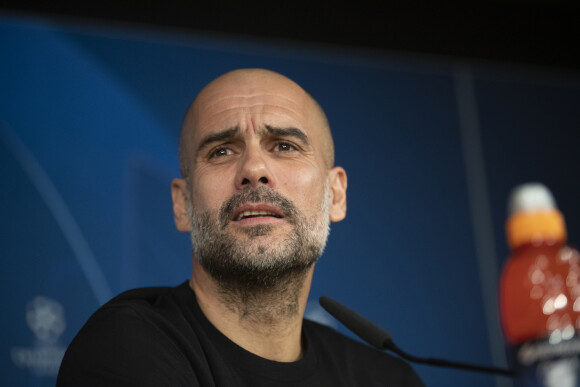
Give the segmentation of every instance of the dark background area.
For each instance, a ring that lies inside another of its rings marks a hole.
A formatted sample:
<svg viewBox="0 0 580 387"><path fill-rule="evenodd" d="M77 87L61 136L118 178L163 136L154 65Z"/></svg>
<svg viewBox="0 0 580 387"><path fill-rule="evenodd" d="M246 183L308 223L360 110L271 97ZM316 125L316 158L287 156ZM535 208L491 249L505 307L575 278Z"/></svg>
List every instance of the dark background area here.
<svg viewBox="0 0 580 387"><path fill-rule="evenodd" d="M325 43L402 52L445 56L562 68L569 70L580 69L578 50L578 38L580 34L580 2L570 0L552 1L545 0L515 1L451 1L425 2L415 0L346 2L342 1L285 2L281 1L175 1L171 2L133 1L70 2L66 1L23 1L9 0L0 5L0 10L35 15L61 17L78 17L101 22L142 24L154 26L247 35L253 37L288 39L300 42Z"/></svg>

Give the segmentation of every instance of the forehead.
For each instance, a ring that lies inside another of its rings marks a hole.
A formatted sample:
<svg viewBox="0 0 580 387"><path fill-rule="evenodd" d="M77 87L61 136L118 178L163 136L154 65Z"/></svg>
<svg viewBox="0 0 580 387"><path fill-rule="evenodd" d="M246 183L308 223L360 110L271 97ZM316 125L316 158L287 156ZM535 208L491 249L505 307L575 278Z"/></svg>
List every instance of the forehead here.
<svg viewBox="0 0 580 387"><path fill-rule="evenodd" d="M192 120L193 134L196 139L211 132L237 126L244 130L251 127L259 127L264 125L285 126L297 127L307 132L312 132L315 127L315 115L311 98L298 86L292 83L275 80L261 80L261 82L228 82L215 85L203 90L193 104Z"/></svg>

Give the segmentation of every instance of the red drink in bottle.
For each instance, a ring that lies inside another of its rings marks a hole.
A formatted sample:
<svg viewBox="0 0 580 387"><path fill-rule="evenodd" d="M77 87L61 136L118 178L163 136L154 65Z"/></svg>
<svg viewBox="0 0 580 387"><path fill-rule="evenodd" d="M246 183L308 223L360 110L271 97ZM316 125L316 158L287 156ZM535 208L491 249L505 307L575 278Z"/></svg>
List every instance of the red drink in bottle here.
<svg viewBox="0 0 580 387"><path fill-rule="evenodd" d="M513 253L504 266L500 286L500 304L502 325L505 337L514 354L514 361L520 373L520 386L578 386L580 371L580 341L577 336L580 326L580 256L578 251L566 245L566 229L562 214L557 210L551 193L541 184L527 184L515 190L510 201L510 216L506 225L508 242Z"/></svg>

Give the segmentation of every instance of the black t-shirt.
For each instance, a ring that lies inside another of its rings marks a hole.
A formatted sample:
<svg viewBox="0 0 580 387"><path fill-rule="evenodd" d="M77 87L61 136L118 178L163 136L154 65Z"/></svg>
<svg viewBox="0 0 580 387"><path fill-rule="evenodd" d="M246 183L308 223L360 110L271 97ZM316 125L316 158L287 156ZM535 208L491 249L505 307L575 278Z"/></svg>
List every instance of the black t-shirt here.
<svg viewBox="0 0 580 387"><path fill-rule="evenodd" d="M410 366L403 361L350 339L325 326L306 320L303 325L304 357L296 362L286 363L267 360L251 353L238 346L217 330L204 316L189 285L185 283L174 288L167 287L134 289L116 297L98 310L88 321L71 343L62 362L57 381L57 387L74 386L187 386L220 387L243 386L253 387L268 386L333 386L424 386Z"/></svg>

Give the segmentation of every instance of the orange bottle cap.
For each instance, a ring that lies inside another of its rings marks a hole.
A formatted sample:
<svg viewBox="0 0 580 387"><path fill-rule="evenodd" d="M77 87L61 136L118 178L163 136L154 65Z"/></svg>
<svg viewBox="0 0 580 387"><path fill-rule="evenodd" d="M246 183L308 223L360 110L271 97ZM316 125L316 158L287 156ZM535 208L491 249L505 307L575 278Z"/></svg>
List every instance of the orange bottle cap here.
<svg viewBox="0 0 580 387"><path fill-rule="evenodd" d="M557 209L549 209L549 210L526 212L526 211L517 213L509 217L506 223L506 229L508 244L513 249L526 243L543 240L553 240L562 242L566 240L566 229L563 216Z"/></svg>

